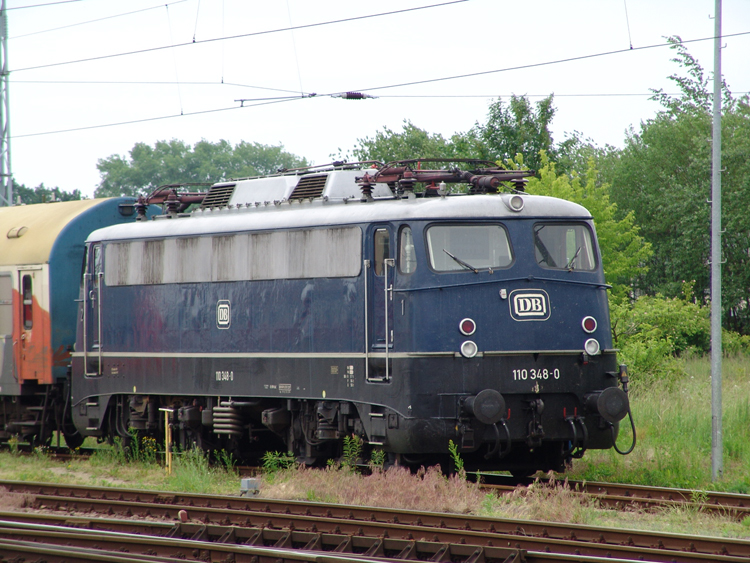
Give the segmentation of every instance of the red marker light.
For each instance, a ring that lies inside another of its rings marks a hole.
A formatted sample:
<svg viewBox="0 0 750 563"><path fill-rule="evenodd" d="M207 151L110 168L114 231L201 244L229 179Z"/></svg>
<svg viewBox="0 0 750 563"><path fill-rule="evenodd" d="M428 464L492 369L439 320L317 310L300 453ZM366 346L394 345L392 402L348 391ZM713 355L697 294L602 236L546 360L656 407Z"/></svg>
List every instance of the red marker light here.
<svg viewBox="0 0 750 563"><path fill-rule="evenodd" d="M460 322L459 327L460 332L466 336L473 335L476 329L476 324L473 320L469 318L465 318Z"/></svg>
<svg viewBox="0 0 750 563"><path fill-rule="evenodd" d="M582 321L582 327L585 332L590 334L595 331L597 327L597 323L596 319L590 316L586 316Z"/></svg>

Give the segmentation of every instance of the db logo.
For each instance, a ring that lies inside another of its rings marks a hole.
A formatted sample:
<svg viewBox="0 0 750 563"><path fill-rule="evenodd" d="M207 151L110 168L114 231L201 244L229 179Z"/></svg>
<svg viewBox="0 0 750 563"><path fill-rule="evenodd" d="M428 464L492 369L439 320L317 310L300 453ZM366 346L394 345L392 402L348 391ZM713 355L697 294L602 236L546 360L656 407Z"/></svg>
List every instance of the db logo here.
<svg viewBox="0 0 750 563"><path fill-rule="evenodd" d="M509 301L511 317L516 321L537 320L547 320L550 315L549 298L547 293L543 290L516 290L511 292Z"/></svg>
<svg viewBox="0 0 750 563"><path fill-rule="evenodd" d="M216 313L217 323L217 327L220 329L229 329L231 321L230 300L219 300L217 303L217 309Z"/></svg>

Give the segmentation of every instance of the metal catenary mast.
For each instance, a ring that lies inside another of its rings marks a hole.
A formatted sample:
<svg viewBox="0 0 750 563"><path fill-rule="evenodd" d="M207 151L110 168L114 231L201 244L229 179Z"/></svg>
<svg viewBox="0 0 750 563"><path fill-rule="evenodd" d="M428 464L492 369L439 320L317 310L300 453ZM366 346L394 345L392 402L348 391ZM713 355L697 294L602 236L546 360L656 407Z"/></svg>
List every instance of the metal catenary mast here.
<svg viewBox="0 0 750 563"><path fill-rule="evenodd" d="M13 201L13 185L11 167L10 142L9 86L8 51L7 45L8 31L6 4L5 0L0 0L0 206L11 206Z"/></svg>

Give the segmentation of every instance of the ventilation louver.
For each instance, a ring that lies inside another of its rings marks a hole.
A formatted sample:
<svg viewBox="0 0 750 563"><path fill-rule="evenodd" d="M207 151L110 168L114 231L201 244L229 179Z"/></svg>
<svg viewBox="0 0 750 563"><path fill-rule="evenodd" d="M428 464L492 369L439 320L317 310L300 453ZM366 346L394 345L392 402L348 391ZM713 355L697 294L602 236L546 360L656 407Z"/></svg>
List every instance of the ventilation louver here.
<svg viewBox="0 0 750 563"><path fill-rule="evenodd" d="M290 200L312 198L321 196L325 187L328 174L324 174L322 175L306 176L301 178L289 198Z"/></svg>
<svg viewBox="0 0 750 563"><path fill-rule="evenodd" d="M228 204L234 191L236 184L226 184L224 185L215 185L210 188L201 205L202 208L224 207Z"/></svg>

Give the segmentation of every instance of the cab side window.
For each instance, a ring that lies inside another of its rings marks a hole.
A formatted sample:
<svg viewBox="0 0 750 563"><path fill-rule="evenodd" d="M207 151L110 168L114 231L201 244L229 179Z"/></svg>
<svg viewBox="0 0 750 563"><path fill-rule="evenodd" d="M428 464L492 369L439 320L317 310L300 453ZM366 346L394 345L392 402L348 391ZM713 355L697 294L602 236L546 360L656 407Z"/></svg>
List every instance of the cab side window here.
<svg viewBox="0 0 750 563"><path fill-rule="evenodd" d="M390 238L389 231L386 229L377 229L374 234L373 240L374 242L374 270L376 275L382 276L384 272L384 264L386 259L389 258Z"/></svg>
<svg viewBox="0 0 750 563"><path fill-rule="evenodd" d="M398 265L400 273L405 274L410 274L417 270L417 262L414 241L411 228L408 225L401 228L399 235L399 246Z"/></svg>

